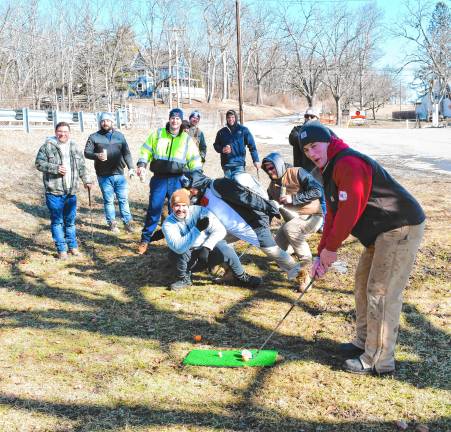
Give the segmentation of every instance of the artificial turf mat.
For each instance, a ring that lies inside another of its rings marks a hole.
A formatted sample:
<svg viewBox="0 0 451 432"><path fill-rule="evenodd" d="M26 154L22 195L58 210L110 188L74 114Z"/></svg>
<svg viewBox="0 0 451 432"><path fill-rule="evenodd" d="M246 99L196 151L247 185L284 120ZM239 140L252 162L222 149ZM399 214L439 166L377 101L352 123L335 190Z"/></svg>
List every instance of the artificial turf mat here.
<svg viewBox="0 0 451 432"><path fill-rule="evenodd" d="M272 366L276 362L277 356L277 351L269 350L262 350L256 355L258 350L250 350L252 354L252 359L243 362L240 350L227 350L223 351L213 350L201 350L199 349L190 351L183 361L183 364L188 365L224 367L262 366ZM223 353L221 358L218 353Z"/></svg>

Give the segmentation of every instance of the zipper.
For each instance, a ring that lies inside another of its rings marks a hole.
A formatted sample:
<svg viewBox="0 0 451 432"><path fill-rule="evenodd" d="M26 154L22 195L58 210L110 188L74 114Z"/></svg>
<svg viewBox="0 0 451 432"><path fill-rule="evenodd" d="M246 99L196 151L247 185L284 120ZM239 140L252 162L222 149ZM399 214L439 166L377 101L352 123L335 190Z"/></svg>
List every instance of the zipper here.
<svg viewBox="0 0 451 432"><path fill-rule="evenodd" d="M60 158L60 165L62 164L63 160L62 154L61 150L57 144L54 144L55 148L56 148ZM61 179L62 183L63 189L66 195L68 194L68 193L64 179L64 178Z"/></svg>

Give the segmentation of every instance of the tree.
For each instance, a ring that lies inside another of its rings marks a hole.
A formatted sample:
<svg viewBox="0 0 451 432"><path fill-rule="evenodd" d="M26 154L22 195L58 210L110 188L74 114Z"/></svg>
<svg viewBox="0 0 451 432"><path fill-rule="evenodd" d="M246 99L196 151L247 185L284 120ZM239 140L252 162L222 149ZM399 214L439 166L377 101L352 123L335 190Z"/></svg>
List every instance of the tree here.
<svg viewBox="0 0 451 432"><path fill-rule="evenodd" d="M285 52L289 53L287 58L289 74L288 79L290 87L299 95L306 97L309 108L314 105L317 93L323 82L324 66L324 56L321 58L320 43L319 38L321 26L319 25L320 19L318 9L316 12L312 5L308 10L301 5L300 13L294 14L289 9L282 12L282 28L285 35ZM322 48L327 48L324 44Z"/></svg>
<svg viewBox="0 0 451 432"><path fill-rule="evenodd" d="M416 50L407 56L405 64L416 64L418 68L415 78L420 81L421 85L428 90L436 110L447 91L447 86L450 80L451 64L451 13L446 3L442 1L437 2L432 10L432 3L420 0L406 2L407 14L400 28L393 33L411 42Z"/></svg>

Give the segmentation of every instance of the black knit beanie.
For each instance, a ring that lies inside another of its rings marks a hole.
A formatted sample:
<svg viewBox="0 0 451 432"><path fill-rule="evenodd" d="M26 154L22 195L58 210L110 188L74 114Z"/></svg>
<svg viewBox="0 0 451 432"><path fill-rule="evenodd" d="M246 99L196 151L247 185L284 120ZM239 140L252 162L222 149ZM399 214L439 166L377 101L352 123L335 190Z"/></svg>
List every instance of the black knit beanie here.
<svg viewBox="0 0 451 432"><path fill-rule="evenodd" d="M299 133L300 143L302 147L307 144L315 142L330 142L331 136L330 130L324 126L318 121L311 121L302 127Z"/></svg>

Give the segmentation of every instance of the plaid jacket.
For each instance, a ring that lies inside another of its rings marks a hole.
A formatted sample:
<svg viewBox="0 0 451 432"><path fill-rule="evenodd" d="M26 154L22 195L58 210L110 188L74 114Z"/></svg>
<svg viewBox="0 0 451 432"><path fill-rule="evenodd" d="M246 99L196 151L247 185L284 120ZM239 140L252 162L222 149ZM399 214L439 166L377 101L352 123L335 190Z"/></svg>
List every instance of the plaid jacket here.
<svg viewBox="0 0 451 432"><path fill-rule="evenodd" d="M85 185L91 182L88 176L83 155L77 148L75 142L71 140L69 143L70 147L71 170L72 176L70 189L67 189L63 180L63 175L58 173L58 168L62 163L62 152L55 136L47 138L45 142L39 149L35 162L36 168L43 173L43 181L46 193L50 193L56 195L64 195L62 194L74 195L78 189L79 181L80 177Z"/></svg>

